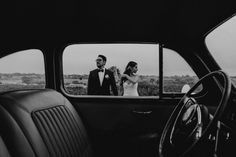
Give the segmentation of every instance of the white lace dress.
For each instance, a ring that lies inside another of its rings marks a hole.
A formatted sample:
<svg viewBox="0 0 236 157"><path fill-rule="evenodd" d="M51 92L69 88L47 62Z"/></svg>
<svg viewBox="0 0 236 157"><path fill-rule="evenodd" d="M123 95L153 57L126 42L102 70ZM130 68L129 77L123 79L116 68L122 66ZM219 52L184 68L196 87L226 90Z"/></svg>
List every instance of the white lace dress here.
<svg viewBox="0 0 236 157"><path fill-rule="evenodd" d="M123 96L139 96L137 89L138 87L138 83L133 83L127 80L127 82L126 80L123 84L123 87L124 91Z"/></svg>

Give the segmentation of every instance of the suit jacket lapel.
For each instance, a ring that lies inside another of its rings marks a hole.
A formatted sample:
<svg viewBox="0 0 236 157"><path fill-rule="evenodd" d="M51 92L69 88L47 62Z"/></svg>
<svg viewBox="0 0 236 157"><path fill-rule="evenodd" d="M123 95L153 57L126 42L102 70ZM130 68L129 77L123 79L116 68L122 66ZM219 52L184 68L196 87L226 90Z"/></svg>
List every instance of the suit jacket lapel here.
<svg viewBox="0 0 236 157"><path fill-rule="evenodd" d="M105 68L104 77L102 83L102 87L104 84L105 79L106 80L105 76L108 75L107 70Z"/></svg>
<svg viewBox="0 0 236 157"><path fill-rule="evenodd" d="M98 70L97 68L95 75L97 82L99 85L100 86L101 86L100 82L99 73L98 75Z"/></svg>

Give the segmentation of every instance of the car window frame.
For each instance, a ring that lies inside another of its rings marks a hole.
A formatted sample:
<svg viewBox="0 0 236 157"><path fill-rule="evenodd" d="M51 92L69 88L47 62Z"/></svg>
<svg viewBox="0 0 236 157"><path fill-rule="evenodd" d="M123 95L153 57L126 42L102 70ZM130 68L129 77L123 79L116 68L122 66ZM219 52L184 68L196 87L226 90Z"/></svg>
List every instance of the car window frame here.
<svg viewBox="0 0 236 157"><path fill-rule="evenodd" d="M175 98L179 99L185 95L185 93L169 93L163 92L163 66L163 48L171 49L181 57L193 71L200 80L200 78L197 72L196 73L195 69L190 63L182 54L177 51L165 46L164 44L156 42L146 42L142 43L138 42L128 42L128 44L157 44L159 45L159 89L159 95L155 96L140 96L136 97L122 96L116 96L110 95L112 96L108 96L84 95L74 95L67 93L64 86L63 67L63 53L66 47L71 45L78 44L111 44L111 42L102 42L96 43L98 42L93 43L89 42L89 43L85 42L81 42L77 43L71 43L64 46L57 50L61 52L54 57L58 61L58 65L55 67L60 69L57 74L56 72L56 77L60 77L60 81L56 83L56 88L60 90L66 96L72 98L78 98L85 99L89 98L100 99L105 99L103 98L110 99L121 99L119 98L131 100L134 99L158 99L169 98L173 99ZM203 94L200 94L205 92L201 91L193 95L199 96L201 95ZM126 42L117 42L113 43L112 41L112 44L117 44L115 43L122 44L127 44Z"/></svg>
<svg viewBox="0 0 236 157"><path fill-rule="evenodd" d="M17 53L18 53L26 51L35 50L39 51L42 55L43 64L42 62L42 64L44 68L45 85L44 88L39 88L42 89L50 88L49 83L50 82L51 82L49 78L51 78L48 75L48 74L47 70L48 72L47 60L46 62L47 58L44 51L38 48L29 48L27 49L22 49L17 51L6 53L4 53L4 54L0 56L0 60L5 57L16 54ZM34 90L36 88L28 88L24 89L14 89L9 91L5 91L2 93L13 91L22 90L26 90L26 89L30 90Z"/></svg>

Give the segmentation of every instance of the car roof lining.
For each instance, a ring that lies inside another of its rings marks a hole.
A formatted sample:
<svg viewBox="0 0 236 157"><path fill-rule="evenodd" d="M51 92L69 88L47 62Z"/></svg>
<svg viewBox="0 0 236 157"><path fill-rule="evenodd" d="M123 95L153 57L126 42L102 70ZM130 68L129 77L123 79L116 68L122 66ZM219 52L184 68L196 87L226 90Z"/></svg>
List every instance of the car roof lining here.
<svg viewBox="0 0 236 157"><path fill-rule="evenodd" d="M93 1L71 0L53 0L49 2L45 0L40 1L36 0L28 1L24 1L8 2L1 11L1 23L3 23L0 30L2 43L0 49L0 53L9 53L20 50L30 48L37 48L56 47L59 45L65 45L69 43L88 42L149 42L157 42L172 45L178 47L178 45L192 47L192 44L203 38L205 33L212 29L216 25L226 18L235 13L236 7L233 0L217 1L211 0L207 1L203 0L161 0L137 1L131 0L127 1L123 0L116 1L104 0L92 2Z"/></svg>

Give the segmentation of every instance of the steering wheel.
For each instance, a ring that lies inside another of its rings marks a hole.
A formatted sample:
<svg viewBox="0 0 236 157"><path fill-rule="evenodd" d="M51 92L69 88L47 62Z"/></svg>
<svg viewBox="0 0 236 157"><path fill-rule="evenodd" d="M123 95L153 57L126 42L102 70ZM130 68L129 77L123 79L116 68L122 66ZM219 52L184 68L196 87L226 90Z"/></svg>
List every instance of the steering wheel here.
<svg viewBox="0 0 236 157"><path fill-rule="evenodd" d="M230 96L231 90L231 80L229 76L225 72L221 71L214 71L206 75L202 78L184 95L175 108L165 126L160 139L159 148L159 157L181 157L188 156L193 153L196 148L199 150L203 150L202 144L198 144L205 139L207 139L212 130L216 127L217 123L221 118L224 112ZM205 93L210 94L216 91L218 87L220 95L219 98L212 98L217 100L218 105L215 112L213 116L208 113L207 107L202 104L198 104L198 102L192 97L193 93L201 84L206 85L205 90L204 88ZM212 88L212 84L208 85L213 82L216 88Z"/></svg>

